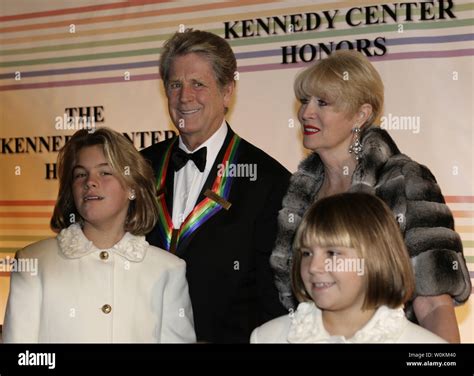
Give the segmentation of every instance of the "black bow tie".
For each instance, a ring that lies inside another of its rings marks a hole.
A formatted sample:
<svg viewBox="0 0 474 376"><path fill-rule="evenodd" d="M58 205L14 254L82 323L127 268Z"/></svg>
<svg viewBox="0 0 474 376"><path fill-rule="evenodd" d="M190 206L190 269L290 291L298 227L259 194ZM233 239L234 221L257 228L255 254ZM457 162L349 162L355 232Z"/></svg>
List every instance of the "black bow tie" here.
<svg viewBox="0 0 474 376"><path fill-rule="evenodd" d="M173 152L172 157L173 166L175 171L179 170L186 165L189 160L192 160L201 173L203 172L206 164L206 159L207 149L208 148L204 147L193 153L187 153L183 150L179 148Z"/></svg>

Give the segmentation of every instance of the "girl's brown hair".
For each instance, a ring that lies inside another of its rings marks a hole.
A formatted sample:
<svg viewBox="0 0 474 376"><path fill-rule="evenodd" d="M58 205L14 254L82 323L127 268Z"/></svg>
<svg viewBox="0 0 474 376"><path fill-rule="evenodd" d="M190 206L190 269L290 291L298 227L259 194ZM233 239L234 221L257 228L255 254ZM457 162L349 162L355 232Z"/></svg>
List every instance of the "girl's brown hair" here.
<svg viewBox="0 0 474 376"><path fill-rule="evenodd" d="M129 187L135 191L136 199L130 202L124 230L136 235L144 235L151 231L157 221L158 213L153 172L150 166L135 148L132 143L121 134L106 127L102 127L98 129L83 129L76 132L68 141L60 151L58 157L58 169L59 189L58 196L50 224L54 231L59 231L76 222L80 216L75 206L72 190L73 176L73 169L76 164L79 151L85 147L100 145L103 149L104 155L117 177L124 187Z"/></svg>

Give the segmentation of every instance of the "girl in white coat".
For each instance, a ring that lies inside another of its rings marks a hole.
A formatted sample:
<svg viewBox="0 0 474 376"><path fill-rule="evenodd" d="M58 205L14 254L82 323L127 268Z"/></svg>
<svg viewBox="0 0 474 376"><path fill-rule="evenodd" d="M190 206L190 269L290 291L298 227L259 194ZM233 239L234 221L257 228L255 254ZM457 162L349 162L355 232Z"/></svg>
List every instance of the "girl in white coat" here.
<svg viewBox="0 0 474 376"><path fill-rule="evenodd" d="M143 236L152 229L158 216L153 175L151 169L134 147L123 135L106 128L94 130L81 130L75 133L60 152L58 158L59 192L51 223L53 229L60 231L57 237L40 241L17 252L17 258L26 263L37 259L38 272L20 271L12 272L10 290L3 331L4 342L68 342L72 343L95 342L195 342L192 311L185 274L185 262L165 251L149 245Z"/></svg>
<svg viewBox="0 0 474 376"><path fill-rule="evenodd" d="M268 322L254 330L251 337L253 343L287 342L292 343L376 343L445 342L443 339L406 319L402 306L414 292L414 277L408 254L398 226L390 209L376 196L363 193L343 193L318 200L305 215L295 236L292 282L294 293L300 303L296 311Z"/></svg>

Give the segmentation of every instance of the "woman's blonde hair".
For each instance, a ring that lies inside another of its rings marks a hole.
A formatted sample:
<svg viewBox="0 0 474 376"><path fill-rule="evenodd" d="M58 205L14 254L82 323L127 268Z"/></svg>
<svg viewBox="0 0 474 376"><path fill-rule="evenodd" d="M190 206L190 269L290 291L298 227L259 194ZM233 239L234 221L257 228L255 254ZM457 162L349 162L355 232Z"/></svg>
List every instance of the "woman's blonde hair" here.
<svg viewBox="0 0 474 376"><path fill-rule="evenodd" d="M311 297L305 289L301 276L300 266L302 257L301 250L312 246L329 247L343 247L354 248L360 258L364 260L364 271L363 275L366 291L363 309L379 308L382 304L395 309L410 299L414 291L415 282L409 256L398 225L392 212L383 201L373 195L362 193L343 193L322 199L313 204L306 213L297 231L293 247L294 251L292 274L292 282L295 295L299 301L311 301Z"/></svg>
<svg viewBox="0 0 474 376"><path fill-rule="evenodd" d="M81 148L98 145L102 147L104 156L122 185L135 191L136 199L130 202L124 230L136 235L144 235L151 231L157 221L158 211L155 193L156 188L154 182L153 172L150 166L135 148L132 143L121 134L106 127L96 129L91 130L84 129L77 131L68 141L60 151L58 157L58 167L59 188L58 197L50 223L53 230L58 231L76 222L80 216L75 206L72 189L73 177L73 169L77 162L78 154Z"/></svg>
<svg viewBox="0 0 474 376"><path fill-rule="evenodd" d="M384 100L384 86L379 74L367 58L362 53L352 50L339 50L334 52L328 57L320 61L299 73L294 84L295 95L300 100L309 98L313 96L335 104L337 109L346 113L349 117L354 115L364 103L372 105L372 113L364 125L370 125L379 120L382 112Z"/></svg>

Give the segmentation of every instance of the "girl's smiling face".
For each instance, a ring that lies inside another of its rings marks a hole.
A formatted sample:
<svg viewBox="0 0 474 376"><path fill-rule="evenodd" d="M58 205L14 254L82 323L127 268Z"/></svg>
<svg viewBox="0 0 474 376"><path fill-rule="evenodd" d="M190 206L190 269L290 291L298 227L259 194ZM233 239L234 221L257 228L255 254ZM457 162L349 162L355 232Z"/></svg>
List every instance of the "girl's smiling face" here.
<svg viewBox="0 0 474 376"><path fill-rule="evenodd" d="M334 311L338 311L351 310L355 308L361 310L365 299L365 285L364 272L352 266L360 265L360 258L354 248L340 247L327 247L311 246L301 248L301 261L300 270L303 283L307 292L318 307L323 310Z"/></svg>

